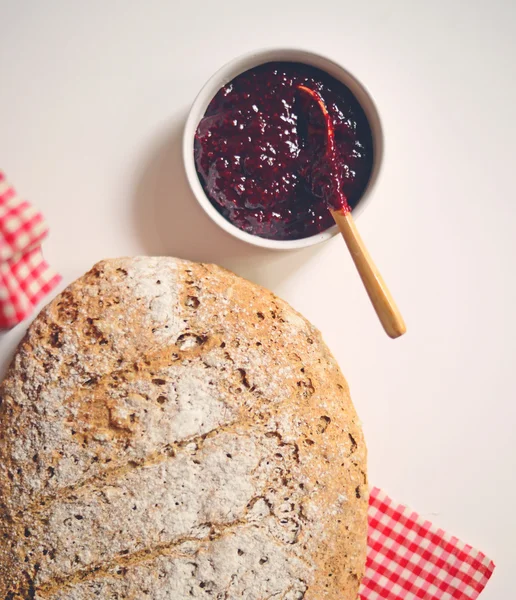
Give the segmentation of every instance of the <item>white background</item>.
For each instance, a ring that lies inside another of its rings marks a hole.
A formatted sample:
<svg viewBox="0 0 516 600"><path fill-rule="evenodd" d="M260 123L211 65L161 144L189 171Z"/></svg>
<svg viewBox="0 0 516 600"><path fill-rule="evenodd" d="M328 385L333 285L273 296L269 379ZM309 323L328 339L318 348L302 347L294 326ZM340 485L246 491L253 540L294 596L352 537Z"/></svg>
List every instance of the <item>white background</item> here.
<svg viewBox="0 0 516 600"><path fill-rule="evenodd" d="M516 461L515 442L516 290L515 277L516 3L506 0L367 1L200 0L193 2L146 0L0 0L0 166L22 194L44 211L52 230L44 246L47 258L68 283L100 259L119 255L164 254L220 263L282 295L321 329L345 373L368 436L370 481L493 558L498 566L482 600L507 600L513 596L516 559ZM340 238L315 249L287 254L260 251L233 240L214 226L195 204L185 180L180 159L180 132L188 107L207 78L225 62L246 51L270 45L302 46L327 54L356 74L374 95L385 127L386 151L383 171L371 203L357 223L405 316L409 333L395 342L386 337L376 319ZM7 363L27 324L0 336L0 358Z"/></svg>

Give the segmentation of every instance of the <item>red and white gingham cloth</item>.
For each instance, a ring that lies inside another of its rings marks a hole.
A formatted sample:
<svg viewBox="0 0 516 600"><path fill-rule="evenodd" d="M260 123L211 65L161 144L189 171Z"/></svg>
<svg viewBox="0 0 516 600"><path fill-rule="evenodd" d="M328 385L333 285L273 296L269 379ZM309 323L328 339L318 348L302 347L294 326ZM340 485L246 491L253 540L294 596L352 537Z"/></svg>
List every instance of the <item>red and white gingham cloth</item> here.
<svg viewBox="0 0 516 600"><path fill-rule="evenodd" d="M31 314L35 305L62 280L59 275L53 271L43 258L40 245L48 233L48 229L42 215L27 202L22 200L8 183L3 173L0 171L0 328L13 327Z"/></svg>
<svg viewBox="0 0 516 600"><path fill-rule="evenodd" d="M410 600L414 599L435 600L475 600L487 583L495 567L494 563L482 553L433 525L405 506L396 503L378 488L373 488L370 497L368 517L369 521L368 546L366 569L359 595L361 600Z"/></svg>

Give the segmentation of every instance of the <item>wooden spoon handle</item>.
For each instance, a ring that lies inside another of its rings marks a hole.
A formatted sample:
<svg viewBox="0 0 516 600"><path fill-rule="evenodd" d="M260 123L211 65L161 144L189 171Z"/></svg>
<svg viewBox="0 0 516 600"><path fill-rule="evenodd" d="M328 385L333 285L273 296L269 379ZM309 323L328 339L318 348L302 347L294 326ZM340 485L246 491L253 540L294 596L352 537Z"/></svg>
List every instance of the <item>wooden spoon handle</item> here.
<svg viewBox="0 0 516 600"><path fill-rule="evenodd" d="M387 287L365 246L356 227L350 211L346 212L340 211L331 211L333 217L340 230L371 301L376 312L387 334L392 338L396 338L406 333L406 327L403 319Z"/></svg>

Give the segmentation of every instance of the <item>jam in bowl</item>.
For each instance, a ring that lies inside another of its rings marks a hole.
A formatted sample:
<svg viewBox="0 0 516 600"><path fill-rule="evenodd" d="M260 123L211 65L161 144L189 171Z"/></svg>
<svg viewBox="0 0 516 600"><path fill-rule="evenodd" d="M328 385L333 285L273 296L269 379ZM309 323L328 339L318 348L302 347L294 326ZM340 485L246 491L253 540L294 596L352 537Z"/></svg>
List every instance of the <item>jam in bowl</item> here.
<svg viewBox="0 0 516 600"><path fill-rule="evenodd" d="M326 199L321 192L320 173L325 168L327 135L324 119L318 106L300 88L311 88L325 101L333 129L335 143L332 168L337 174L341 191L352 209L361 208L377 176L382 151L382 138L378 115L373 103L363 86L340 66L317 55L299 50L254 52L228 64L210 80L194 103L186 125L184 139L184 160L191 187L206 212L220 225L235 236L257 245L275 248L291 248L307 246L328 239L336 232Z"/></svg>

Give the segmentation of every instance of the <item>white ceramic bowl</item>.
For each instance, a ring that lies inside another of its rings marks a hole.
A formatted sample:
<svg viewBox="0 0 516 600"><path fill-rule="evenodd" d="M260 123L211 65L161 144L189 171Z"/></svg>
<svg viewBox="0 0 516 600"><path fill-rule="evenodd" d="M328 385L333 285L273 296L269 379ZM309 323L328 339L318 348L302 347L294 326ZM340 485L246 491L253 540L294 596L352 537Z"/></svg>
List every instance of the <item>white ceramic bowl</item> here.
<svg viewBox="0 0 516 600"><path fill-rule="evenodd" d="M212 204L204 191L197 174L194 157L194 141L196 129L212 99L222 87L242 72L262 64L273 61L298 62L314 66L326 72L346 85L351 90L362 107L370 124L373 139L374 161L370 180L359 202L353 210L354 216L360 215L369 200L381 167L383 150L383 135L379 115L371 96L363 85L347 70L332 60L310 51L300 49L275 48L255 51L243 55L229 62L216 72L203 87L193 103L186 122L183 138L183 156L187 177L192 190L200 205L214 222L233 236L248 243L265 248L283 250L304 248L326 241L339 232L336 225L318 234L301 239L284 241L267 239L245 232L235 226L222 216Z"/></svg>

